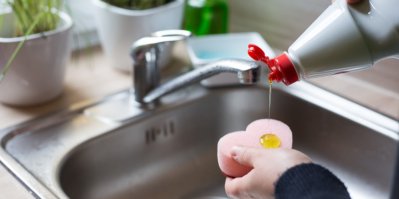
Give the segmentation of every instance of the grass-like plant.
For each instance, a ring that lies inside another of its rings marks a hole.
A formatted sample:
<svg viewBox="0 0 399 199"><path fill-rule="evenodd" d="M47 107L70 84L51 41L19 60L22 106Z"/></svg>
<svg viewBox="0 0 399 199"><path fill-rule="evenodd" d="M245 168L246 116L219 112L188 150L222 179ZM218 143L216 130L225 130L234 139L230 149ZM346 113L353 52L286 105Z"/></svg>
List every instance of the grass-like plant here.
<svg viewBox="0 0 399 199"><path fill-rule="evenodd" d="M102 0L105 2L114 6L115 6L127 9L136 10L140 10L152 8L160 6L168 3L174 1L172 0Z"/></svg>
<svg viewBox="0 0 399 199"><path fill-rule="evenodd" d="M0 75L0 83L3 78L9 69L11 65L17 54L24 44L28 35L38 33L44 32L56 29L59 24L60 20L58 13L63 4L63 0L5 0L5 4L11 8L12 12L16 18L14 26L15 26L14 33L11 37L25 36L24 40L20 42L6 64L1 70ZM1 22L0 25L4 25Z"/></svg>
<svg viewBox="0 0 399 199"><path fill-rule="evenodd" d="M31 34L43 32L56 29L60 21L58 13L63 3L63 0L6 0L6 4L7 4L11 7L12 11L16 18L16 23L15 36L22 36L27 34L27 33ZM28 31L32 28L32 33Z"/></svg>

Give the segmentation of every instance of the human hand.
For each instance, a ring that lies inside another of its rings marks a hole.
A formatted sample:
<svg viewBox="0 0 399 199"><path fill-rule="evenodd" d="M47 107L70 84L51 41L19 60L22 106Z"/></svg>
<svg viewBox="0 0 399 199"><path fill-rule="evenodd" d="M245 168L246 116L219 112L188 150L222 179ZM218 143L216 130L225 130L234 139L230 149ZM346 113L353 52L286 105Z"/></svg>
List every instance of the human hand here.
<svg viewBox="0 0 399 199"><path fill-rule="evenodd" d="M257 199L273 198L275 188L275 184L279 177L288 169L297 165L311 162L310 158L304 154L296 150L280 148L276 149L263 149L243 147L232 147L231 154L233 159L239 163L253 168L249 173L242 177L234 178L226 177L225 188L226 192L231 198L248 199L246 198Z"/></svg>

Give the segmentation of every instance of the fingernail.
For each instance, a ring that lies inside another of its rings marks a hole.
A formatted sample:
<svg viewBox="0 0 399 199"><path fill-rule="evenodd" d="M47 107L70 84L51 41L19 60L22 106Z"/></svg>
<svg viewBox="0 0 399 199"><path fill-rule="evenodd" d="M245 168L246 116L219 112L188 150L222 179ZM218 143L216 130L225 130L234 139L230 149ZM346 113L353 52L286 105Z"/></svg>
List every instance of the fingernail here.
<svg viewBox="0 0 399 199"><path fill-rule="evenodd" d="M231 150L231 156L234 158L238 156L241 152L243 149L242 147L238 146L233 146Z"/></svg>

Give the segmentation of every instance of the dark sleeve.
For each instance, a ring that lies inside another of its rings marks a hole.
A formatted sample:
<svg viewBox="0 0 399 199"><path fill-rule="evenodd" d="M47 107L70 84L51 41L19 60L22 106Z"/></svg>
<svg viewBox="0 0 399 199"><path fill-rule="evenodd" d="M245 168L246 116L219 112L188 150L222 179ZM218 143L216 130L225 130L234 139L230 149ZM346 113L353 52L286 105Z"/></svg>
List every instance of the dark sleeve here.
<svg viewBox="0 0 399 199"><path fill-rule="evenodd" d="M391 199L395 199L399 198L399 167L399 145L397 145L396 166L395 172L393 180L393 184L391 186Z"/></svg>
<svg viewBox="0 0 399 199"><path fill-rule="evenodd" d="M275 194L276 199L350 199L350 196L345 186L335 175L325 168L319 165L312 163L302 164L289 169L285 172L282 175L276 183Z"/></svg>

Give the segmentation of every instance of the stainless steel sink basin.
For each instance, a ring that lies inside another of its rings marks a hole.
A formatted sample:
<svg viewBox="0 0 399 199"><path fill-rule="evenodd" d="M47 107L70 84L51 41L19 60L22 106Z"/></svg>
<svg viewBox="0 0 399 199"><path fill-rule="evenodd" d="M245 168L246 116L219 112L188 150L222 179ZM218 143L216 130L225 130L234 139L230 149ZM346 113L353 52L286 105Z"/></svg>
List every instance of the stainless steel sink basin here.
<svg viewBox="0 0 399 199"><path fill-rule="evenodd" d="M220 137L229 132L244 129L252 120L268 117L268 88L261 86L205 89L197 85L165 97L160 105L151 109L141 109L132 105L126 106L129 102L129 92L118 93L96 104L87 104L55 115L51 115L1 132L2 140L1 161L29 189L38 197L44 198L121 199L127 198L160 199L177 199L209 197L226 197L224 190L224 178L218 168L216 160L216 143ZM272 117L287 123L294 133L294 148L301 150L310 155L314 161L327 167L337 174L346 184L353 198L372 199L389 197L398 141L398 129L396 121L374 112L306 83L300 83L288 88L278 86L273 90Z"/></svg>

